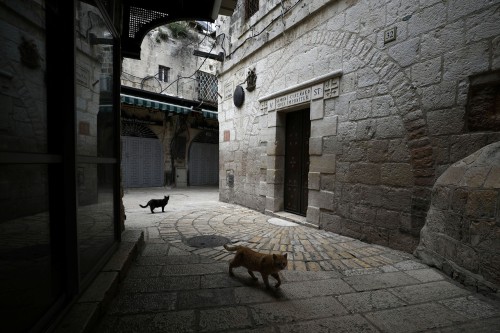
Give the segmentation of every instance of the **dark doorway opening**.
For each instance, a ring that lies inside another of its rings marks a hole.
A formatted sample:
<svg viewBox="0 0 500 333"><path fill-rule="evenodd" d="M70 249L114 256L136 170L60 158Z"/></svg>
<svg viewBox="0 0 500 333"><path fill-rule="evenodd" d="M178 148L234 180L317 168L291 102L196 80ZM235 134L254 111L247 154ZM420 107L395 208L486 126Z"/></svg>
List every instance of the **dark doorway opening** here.
<svg viewBox="0 0 500 333"><path fill-rule="evenodd" d="M285 172L284 203L285 211L304 216L306 215L308 202L308 183L309 161L309 139L311 130L310 113L309 109L288 113L286 116L285 156Z"/></svg>

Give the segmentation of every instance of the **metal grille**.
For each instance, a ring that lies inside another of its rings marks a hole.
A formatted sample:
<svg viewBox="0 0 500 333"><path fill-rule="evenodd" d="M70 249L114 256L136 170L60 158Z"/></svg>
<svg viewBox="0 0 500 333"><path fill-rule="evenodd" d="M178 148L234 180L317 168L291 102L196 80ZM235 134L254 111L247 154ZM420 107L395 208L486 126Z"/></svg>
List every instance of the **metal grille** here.
<svg viewBox="0 0 500 333"><path fill-rule="evenodd" d="M248 19L256 13L259 9L259 0L244 0L245 2L245 19Z"/></svg>
<svg viewBox="0 0 500 333"><path fill-rule="evenodd" d="M124 136L128 136L146 138L157 138L156 134L148 128L140 124L134 123L135 122L131 122L124 120L126 121L122 121L121 131L121 135Z"/></svg>
<svg viewBox="0 0 500 333"><path fill-rule="evenodd" d="M131 6L130 9L129 35L130 38L134 38L136 33L140 30L142 26L147 24L156 19L161 18L168 16L168 14L157 11L149 10L141 8Z"/></svg>
<svg viewBox="0 0 500 333"><path fill-rule="evenodd" d="M198 98L199 100L207 102L211 104L217 105L218 98L218 92L217 94L218 86L217 76L201 71L197 71L198 91Z"/></svg>

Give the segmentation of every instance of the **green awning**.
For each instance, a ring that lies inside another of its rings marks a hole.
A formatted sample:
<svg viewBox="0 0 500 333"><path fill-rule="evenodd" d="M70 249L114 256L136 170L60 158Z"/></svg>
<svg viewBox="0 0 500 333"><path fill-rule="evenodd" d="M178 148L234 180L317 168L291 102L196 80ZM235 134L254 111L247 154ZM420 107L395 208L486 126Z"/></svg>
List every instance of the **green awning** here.
<svg viewBox="0 0 500 333"><path fill-rule="evenodd" d="M144 107L151 108L163 111L167 111L176 113L181 114L188 114L192 112L197 112L202 113L205 118L214 119L218 118L217 112L209 110L202 109L201 111L193 110L187 107L153 100L129 95L121 94L121 102L126 104Z"/></svg>

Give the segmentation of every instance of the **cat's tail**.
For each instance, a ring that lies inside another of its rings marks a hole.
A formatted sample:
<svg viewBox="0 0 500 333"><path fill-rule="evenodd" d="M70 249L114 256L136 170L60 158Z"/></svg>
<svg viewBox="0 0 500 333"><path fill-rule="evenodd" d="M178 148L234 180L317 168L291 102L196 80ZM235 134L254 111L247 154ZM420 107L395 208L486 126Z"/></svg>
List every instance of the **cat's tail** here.
<svg viewBox="0 0 500 333"><path fill-rule="evenodd" d="M140 204L138 205L143 208L146 208L150 205L148 204L147 204L144 206Z"/></svg>

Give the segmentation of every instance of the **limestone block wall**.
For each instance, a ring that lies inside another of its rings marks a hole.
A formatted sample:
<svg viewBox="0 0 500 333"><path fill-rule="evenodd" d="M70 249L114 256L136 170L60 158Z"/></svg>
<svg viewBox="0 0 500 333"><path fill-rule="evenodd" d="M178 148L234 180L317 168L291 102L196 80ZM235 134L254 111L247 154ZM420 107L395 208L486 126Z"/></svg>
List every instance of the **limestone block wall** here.
<svg viewBox="0 0 500 333"><path fill-rule="evenodd" d="M499 128L470 130L467 118L468 98L473 76L500 70L500 5L494 2L457 0L443 1L332 1L311 1L268 1L247 21L240 12L217 23L221 26L217 34L227 34L224 45L226 58L220 69L220 200L239 204L264 212L276 212L283 209L284 137L285 114L303 106L311 109L310 167L307 221L327 230L412 252L417 245L430 203L432 186L439 175L452 164L488 144L500 140ZM327 81L321 78L330 73L337 73L339 78L338 96L306 99L301 103L271 107L273 103L299 90L321 87L325 93ZM248 69L255 69L257 78L255 91L245 91L245 99L241 108L233 105L233 92L237 85L245 86ZM241 11L245 7L240 2L237 7Z"/></svg>
<svg viewBox="0 0 500 333"><path fill-rule="evenodd" d="M440 176L433 187L431 207L428 213L425 225L421 232L421 238L416 253L424 262L438 267L463 283L474 286L480 289L490 289L497 290L500 286L500 141L484 147L477 152L454 164Z"/></svg>
<svg viewBox="0 0 500 333"><path fill-rule="evenodd" d="M124 58L122 64L122 85L183 98L191 100L198 100L198 90L195 73L198 69L211 74L215 74L217 61L192 55L194 50L214 53L213 48L215 42L212 37L204 35L189 27L189 37L176 37L165 25L151 30L144 38L141 45L141 60ZM170 68L168 83L158 80L159 65Z"/></svg>

